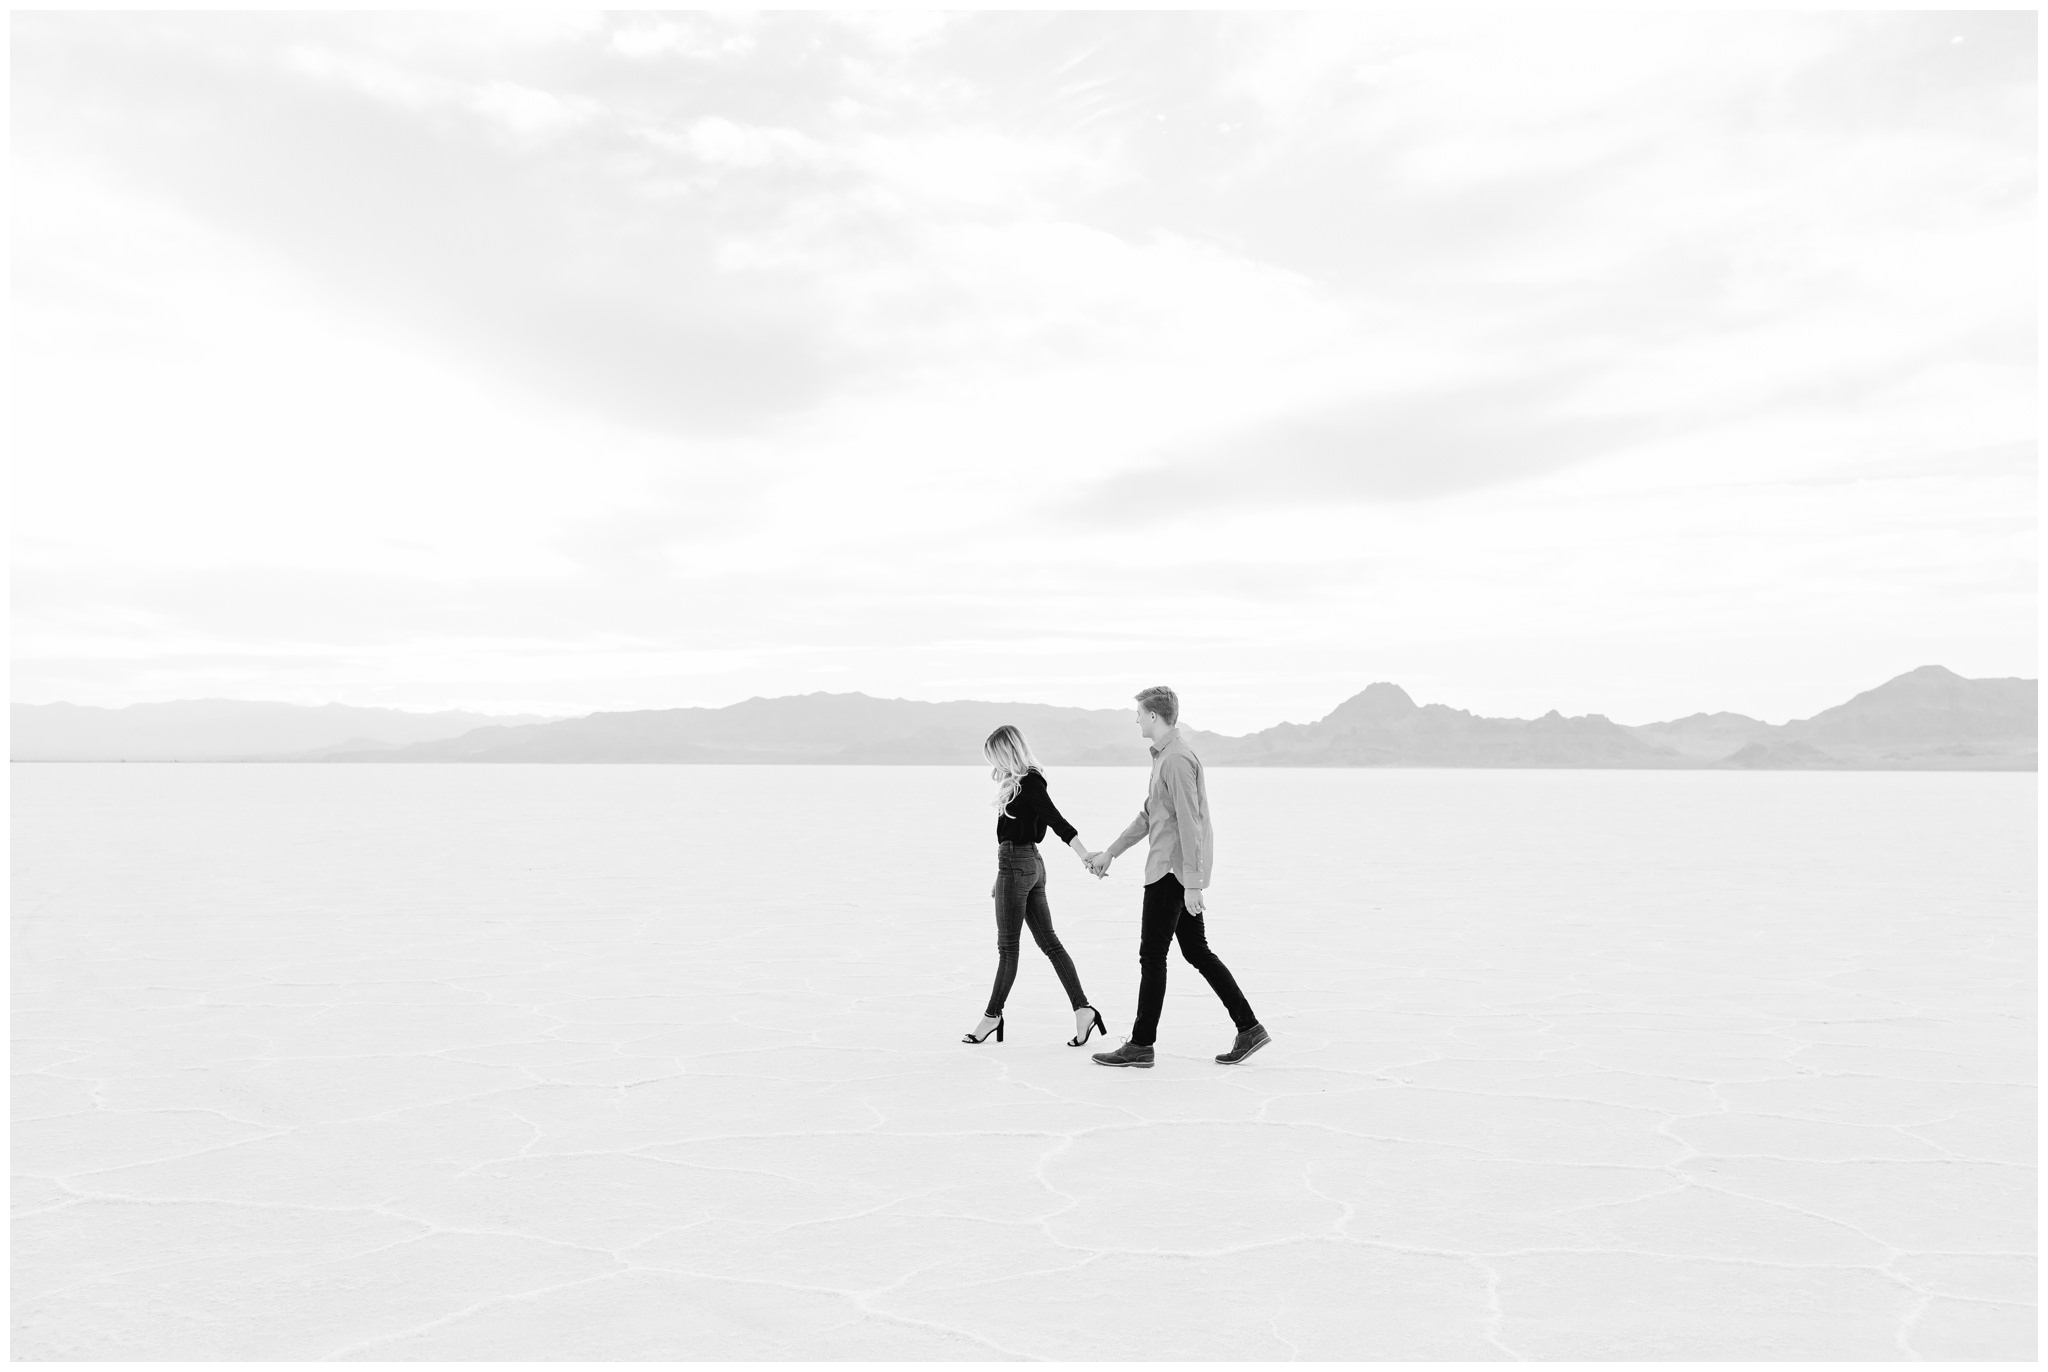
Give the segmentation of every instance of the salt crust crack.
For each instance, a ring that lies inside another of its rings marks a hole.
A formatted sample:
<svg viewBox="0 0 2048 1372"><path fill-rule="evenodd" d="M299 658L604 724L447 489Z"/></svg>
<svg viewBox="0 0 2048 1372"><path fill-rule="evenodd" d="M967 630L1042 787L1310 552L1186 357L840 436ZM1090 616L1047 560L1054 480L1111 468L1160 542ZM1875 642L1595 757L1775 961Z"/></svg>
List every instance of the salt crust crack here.
<svg viewBox="0 0 2048 1372"><path fill-rule="evenodd" d="M1090 1265L1114 1254L1144 1255L1163 1259L1196 1261L1316 1242L1341 1242L1358 1248L1456 1259L1471 1264L1481 1276L1487 1299L1485 1339L1509 1358L1525 1358L1500 1340L1504 1318L1500 1272L1492 1263L1505 1258L1556 1254L1637 1255L1683 1262L1796 1270L1873 1271L1881 1274L1915 1296L1894 1332L1896 1346L1906 1357L1918 1357L1910 1343L1918 1323L1936 1299L2013 1309L2029 1308L2013 1302L1950 1293L1904 1277L1895 1268L1903 1259L1925 1255L1883 1242L1863 1228L1818 1210L1783 1200L1754 1197L1678 1172L1679 1167L1696 1160L1735 1157L1797 1162L1812 1160L1753 1153L1705 1153L1671 1131L1680 1121L1738 1112L1723 1091L1729 1078L1606 1067L1569 1056L1583 1048L1587 1014L1647 1015L1638 1010L1532 1014L1537 1006L1594 993L1575 989L1535 1002L1515 1002L1495 1012L1434 1012L1405 1007L1398 1012L1412 1023L1456 1022L1448 1031L1450 1039L1492 1037L1497 1032L1477 1022L1492 1019L1503 1024L1537 1022L1542 1028L1511 1030L1525 1047L1542 1047L1544 1051L1517 1058L1461 1058L1437 1051L1371 1071L1315 1065L1315 1071L1352 1077L1361 1084L1344 1092L1260 1089L1258 1073L1248 1067L1212 1079L1229 1092L1258 1098L1252 1119L1221 1116L1163 1119L1148 1116L1139 1109L1065 1094L1024 1077L1025 1065L995 1062L995 1080L1027 1089L1044 1100L1119 1113L1125 1121L1060 1131L984 1129L949 1131L952 1137L1045 1138L1048 1147L1035 1155L1026 1175L1063 1203L1059 1209L1034 1220L983 1219L978 1222L1034 1229L1057 1248L1078 1255L1078 1264ZM1245 1128L1419 1145L1479 1160L1540 1162L1545 1165L1634 1170L1670 1176L1672 1186L1641 1196L1531 1211L1533 1217L1552 1217L1626 1206L1695 1187L1851 1231L1888 1255L1880 1265L1807 1263L1663 1253L1651 1248L1542 1247L1478 1253L1452 1248L1396 1245L1352 1238L1343 1231L1358 1217L1356 1204L1324 1193L1315 1183L1312 1161L1304 1164L1300 1181L1305 1193L1339 1209L1338 1216L1319 1232L1242 1244L1179 1249L1140 1245L1093 1248L1060 1241L1051 1233L1051 1222L1084 1202L1056 1187L1048 1170L1084 1140L1119 1132L1139 1133L1187 1127ZM1290 1099L1341 1094L1366 1096L1404 1083L1400 1068L1455 1061L1547 1061L1577 1065L1581 1071L1544 1077L1545 1084L1556 1085L1593 1073L1679 1082L1706 1087L1721 1105L1717 1112L1672 1112L1553 1092L1428 1085L1430 1093L1494 1099L1554 1102L1569 1101L1643 1114L1651 1134L1663 1137L1680 1151L1664 1165L1563 1162L1515 1157L1511 1151L1387 1134L1311 1121L1275 1121L1268 1113L1275 1104ZM253 1137L138 1162L68 1174L56 1183L62 1198L23 1213L46 1216L95 1201L128 1205L234 1205L260 1210L293 1210L373 1214L422 1227L419 1233L363 1250L356 1257L394 1250L443 1234L513 1237L602 1256L623 1264L614 1270L516 1291L498 1293L417 1325L359 1341L321 1355L327 1359L345 1358L450 1324L489 1309L642 1272L674 1273L700 1280L813 1292L848 1300L860 1313L823 1333L873 1319L965 1340L995 1356L1029 1359L1034 1355L1004 1347L978 1334L873 1308L871 1304L907 1287L943 1262L916 1267L882 1286L862 1291L736 1277L634 1261L622 1255L664 1236L698 1226L681 1225L616 1249L544 1238L517 1228L497 1229L438 1225L389 1206L320 1206L277 1202L228 1200L210 1196L139 1198L96 1193L88 1180L105 1172L215 1154L291 1135L309 1126L275 1127L204 1107L175 1107L187 1113L205 1113L245 1127L269 1130ZM427 987L478 997L460 1004L515 1007L535 1017L538 1040L590 1045L592 1052L577 1062L599 1062L623 1056L636 1037L618 1032L624 1025L580 1021L549 1012L542 1007L622 1000L664 1000L665 996L562 996L531 1002L498 996L474 984L539 976L560 980L575 968L604 966L601 958L569 958L570 968L543 958L524 970L434 978L398 978L327 982L281 981L269 984L302 988ZM639 1142L627 1147L540 1152L549 1132L544 1123L522 1116L510 1100L498 1100L499 1106L527 1127L527 1138L516 1151L498 1158L469 1161L458 1176L470 1176L496 1162L581 1157L629 1156L697 1171L760 1175L806 1186L799 1177L769 1168L700 1163L682 1159L649 1157L648 1150L673 1144L756 1139L828 1139L845 1134L927 1138L932 1136L888 1130L889 1111L854 1097L875 1118L865 1129L695 1134L668 1141ZM1816 1036L1825 1026L1927 1018L1913 1013L1863 1018L1805 1019L1753 1015L1742 1032L1754 1037L1777 1037L1785 1045L1780 1053L1757 1060L1787 1063L1814 1046L1870 1047ZM756 1074L729 1070L778 1051L773 1047L669 1055L685 1065L681 1071L611 1085L619 1099L638 1088L694 1076L746 1080ZM544 1068L508 1068L525 1076L526 1086L507 1086L399 1106L321 1123L365 1123L420 1111L483 1103L551 1084ZM82 1040L69 1036L57 1041L78 1049L37 1069L57 1079L90 1081L96 1112L140 1115L175 1109L122 1110L108 1107L100 1093L112 1078L72 1076L51 1069L107 1049L108 1039ZM202 1006L307 1010L306 1001L215 1000L226 988L154 987L202 995ZM935 1194L940 1188L906 1190L856 1214L790 1222L784 1231L888 1212L906 1202ZM909 1070L816 1078L773 1076L778 1081L822 1080L837 1084L881 1083L917 1078L920 1072ZM1976 1158L1932 1140L1920 1140L1944 1155L1917 1165L1963 1164L2027 1169L2023 1165ZM852 1048L813 1042L799 1044L806 1052L849 1057L896 1051L930 1057L931 1049ZM1970 1111L1951 1109L1930 1119L1859 1126L1919 1138L1910 1131L1953 1121ZM221 1059L216 1062L357 1061L368 1055L339 1053L326 1055L258 1056ZM1766 1080L1850 1079L1876 1081L1896 1080L1881 1073L1801 1070L1797 1078L1762 1078ZM1385 978L1383 984L1405 979L1419 986L1456 982L1462 986L1485 988L1487 978L1429 976L1426 971L1403 978ZM956 1285L960 1287L992 1286L1070 1269L1023 1269ZM1823 1113L1807 1115L1742 1107L1739 1114L1806 1123L1841 1123ZM491 1044L446 1047L419 1055L502 1069L502 1064L470 1062L463 1053L485 1051ZM56 1290L133 1276L177 1264L173 1261L97 1274ZM453 954L481 945L461 939L442 945L414 945L411 956L431 956L435 946ZM1809 975L1811 985L1862 974L1867 968L1857 965ZM1274 1318L1268 1320L1270 1336L1293 1356L1300 1352ZM1899 1163L1895 1158L1847 1158L1828 1163L1838 1167ZM541 942L543 947L587 953L591 945ZM661 1025L637 1037L648 1040L674 1031L675 1025ZM1329 1047L1357 1039L1353 1037L1323 1037ZM1723 1037L1734 1032L1735 1015L1728 1015ZM874 1004L874 998L853 997L846 1004ZM66 1118L95 1111L76 1111L43 1118ZM260 977L240 983L260 991ZM619 939L631 932L630 922L622 922ZM831 992L803 979L818 995ZM1980 1084L2019 1087L2024 1083L1992 1082ZM1960 1256L2029 1256L1985 1253ZM1307 1048L1315 1036L1304 1036L1300 1041ZM756 965L728 960L728 966ZM2017 1016L1998 1016L2019 1023Z"/></svg>

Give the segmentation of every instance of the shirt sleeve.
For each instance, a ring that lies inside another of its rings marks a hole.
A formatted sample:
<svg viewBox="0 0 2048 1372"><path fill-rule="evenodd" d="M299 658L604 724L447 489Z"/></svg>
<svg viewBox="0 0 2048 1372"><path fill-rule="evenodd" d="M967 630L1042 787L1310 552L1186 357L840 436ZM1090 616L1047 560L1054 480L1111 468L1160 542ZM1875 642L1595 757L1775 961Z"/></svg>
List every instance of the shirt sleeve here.
<svg viewBox="0 0 2048 1372"><path fill-rule="evenodd" d="M1146 804L1142 805L1135 819L1105 850L1110 857L1116 857L1149 834L1149 795Z"/></svg>
<svg viewBox="0 0 2048 1372"><path fill-rule="evenodd" d="M1033 773L1028 781L1039 817L1066 843L1071 843L1077 835L1077 829L1065 820L1051 800L1047 784L1042 776Z"/></svg>
<svg viewBox="0 0 2048 1372"><path fill-rule="evenodd" d="M1208 884L1209 855L1204 842L1203 817L1192 764L1182 757L1170 757L1164 766L1162 779L1171 801L1182 870L1180 878L1186 889L1201 889Z"/></svg>

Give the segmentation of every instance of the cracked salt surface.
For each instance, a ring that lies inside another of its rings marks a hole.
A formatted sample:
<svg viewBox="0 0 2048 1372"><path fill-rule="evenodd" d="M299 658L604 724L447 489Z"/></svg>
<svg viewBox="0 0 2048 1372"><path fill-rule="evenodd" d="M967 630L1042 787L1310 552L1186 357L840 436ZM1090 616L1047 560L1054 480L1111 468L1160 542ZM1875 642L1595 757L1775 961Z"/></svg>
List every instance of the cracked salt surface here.
<svg viewBox="0 0 2048 1372"><path fill-rule="evenodd" d="M15 1357L27 1360L2029 1359L2035 1354L2032 776L1227 770L1210 774L1221 844L1210 931L1276 1039L1240 1068L1213 1064L1231 1029L1201 981L1175 962L1154 1072L1110 1072L1088 1064L1049 969L1027 948L1004 1044L958 1045L993 972L985 779L972 768L16 766ZM1133 1011L1139 863L1128 857L1101 883L1049 849L1053 914L1116 1041ZM1098 847L1133 808L1141 769L1061 769L1060 804Z"/></svg>

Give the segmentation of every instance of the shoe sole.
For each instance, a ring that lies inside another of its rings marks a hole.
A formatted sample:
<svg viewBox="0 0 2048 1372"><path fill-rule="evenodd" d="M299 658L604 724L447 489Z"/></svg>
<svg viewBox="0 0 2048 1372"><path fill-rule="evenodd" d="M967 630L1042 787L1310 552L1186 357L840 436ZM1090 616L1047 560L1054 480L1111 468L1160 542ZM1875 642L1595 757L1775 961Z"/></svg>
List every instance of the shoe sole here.
<svg viewBox="0 0 2048 1372"><path fill-rule="evenodd" d="M1090 1059L1098 1065L1114 1067L1152 1068L1155 1064L1150 1061L1120 1062L1103 1062L1098 1059Z"/></svg>
<svg viewBox="0 0 2048 1372"><path fill-rule="evenodd" d="M1254 1045L1235 1057L1220 1055L1215 1059L1219 1064L1228 1065L1236 1065L1264 1047L1269 1045L1271 1041L1270 1037Z"/></svg>

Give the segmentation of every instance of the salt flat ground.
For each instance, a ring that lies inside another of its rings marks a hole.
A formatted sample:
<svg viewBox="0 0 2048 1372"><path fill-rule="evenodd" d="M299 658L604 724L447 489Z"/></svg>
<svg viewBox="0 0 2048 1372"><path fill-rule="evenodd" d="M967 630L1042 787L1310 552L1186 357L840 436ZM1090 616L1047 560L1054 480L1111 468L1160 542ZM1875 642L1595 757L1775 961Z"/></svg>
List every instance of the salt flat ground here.
<svg viewBox="0 0 2048 1372"><path fill-rule="evenodd" d="M19 1359L2031 1359L2034 1342L2033 777L2028 775L1215 770L1219 848L1210 930L1276 1041L1239 1068L1215 1065L1231 1027L1201 981L1176 959L1155 1071L1104 1070L1062 1044L1072 1024L1049 968L1028 943L1004 1044L962 1046L992 972L992 820L983 773L945 768L16 765L15 1356ZM1051 904L1088 987L1120 1040L1135 1005L1139 854L1098 882L1050 846ZM1055 769L1054 796L1098 847L1137 809L1142 769Z"/></svg>

